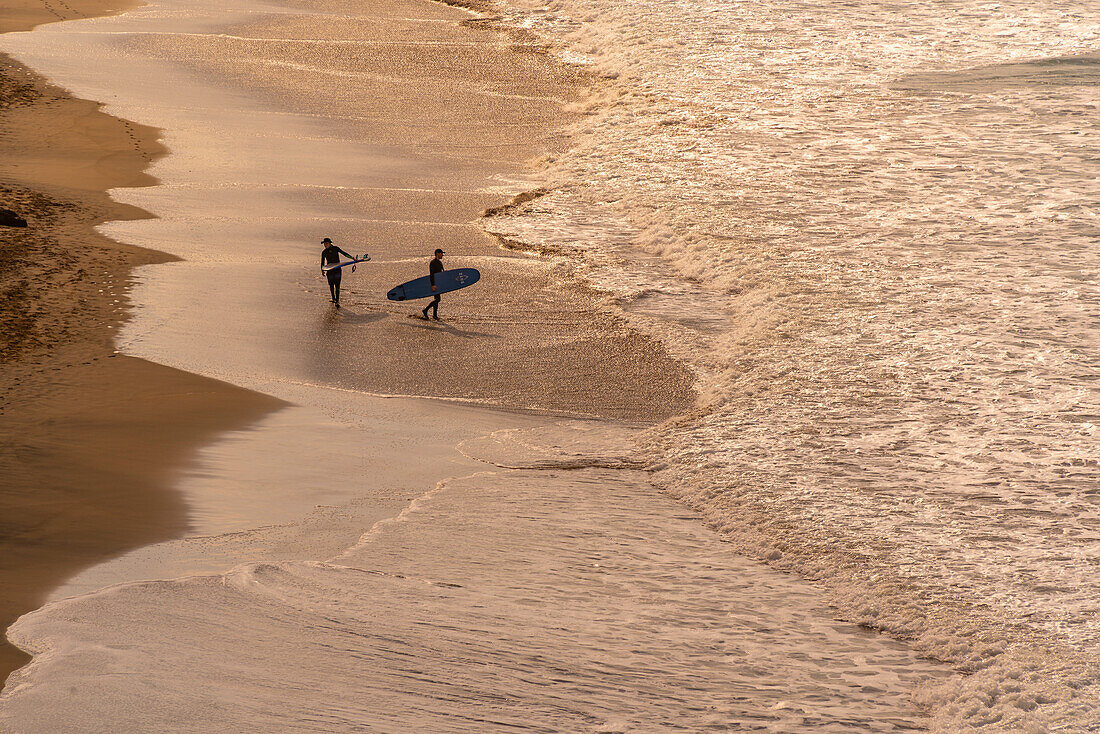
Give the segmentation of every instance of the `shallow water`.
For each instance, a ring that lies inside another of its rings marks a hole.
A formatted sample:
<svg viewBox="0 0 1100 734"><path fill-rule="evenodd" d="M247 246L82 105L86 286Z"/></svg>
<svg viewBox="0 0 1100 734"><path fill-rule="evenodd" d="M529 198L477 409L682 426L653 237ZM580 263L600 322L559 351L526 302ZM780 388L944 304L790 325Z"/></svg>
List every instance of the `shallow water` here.
<svg viewBox="0 0 1100 734"><path fill-rule="evenodd" d="M702 395L697 411L646 435L642 452L584 451L577 475L493 474L453 484L343 559L303 562L302 547L231 574L116 588L28 616L16 633L31 648L48 639L54 650L4 695L9 715L136 716L160 729L203 699L216 717L247 713L271 728L351 728L364 719L388 726L400 712L427 726L478 729L471 705L535 727L626 729L654 720L791 729L886 730L921 725L908 702L914 683L932 669L889 641L831 621L830 601L849 618L914 640L918 650L978 672L961 684L917 689L944 732L986 725L1081 730L1096 723L1097 475L1096 105L1097 18L1078 7L968 4L816 6L775 3L597 3L520 7L504 18L551 38L563 57L608 77L571 108L586 115L573 150L548 160L552 193L488 227L569 256L541 277L575 268L606 297L606 307L653 335L696 370ZM288 9L250 4L230 19L194 4L174 16L161 5L136 12L116 39L98 22L23 47L82 92L139 121L165 125L174 154L156 168L169 185L119 196L159 213L162 219L111 226L112 233L189 258L143 275L137 297L160 300L127 330L127 350L277 394L370 389L348 369L372 363L350 346L393 314L352 285L348 328L324 315L312 266L299 265L308 236L332 233L341 243L393 231L419 248L441 241L500 257L462 216L522 186L525 158L548 147L528 137L565 100L499 89L492 64L464 90L491 98L474 111L514 111L513 123L488 132L473 113L434 138L429 125L386 126L370 95L343 95L348 74L391 95L400 84L330 38L307 38ZM630 566L609 606L605 573L510 567L511 576L482 573L476 552L464 572L400 534L413 526L448 552L467 529L519 553L508 525L481 526L496 509L531 542L575 571L577 549ZM101 677L65 710L50 707L70 678L103 665L149 673L140 705L111 709L117 679ZM550 327L554 345L570 345L591 320L588 301L566 300L519 329ZM509 302L474 301L449 339L484 338ZM447 665L460 652L485 660L504 655L515 697L501 700L490 664L478 675ZM408 63L423 64L440 18L413 21L398 14L382 22L418 41ZM648 489L650 479L690 504L732 541L728 547ZM827 595L727 554L731 547L823 581ZM419 680L408 696L364 708L356 697L363 670L389 692ZM242 701L297 702L304 696L333 695L314 719ZM383 243L376 281L414 266L398 243ZM661 598L703 623L689 650L668 643L686 630ZM367 22L358 10L325 17L356 43ZM783 624L761 629L759 609L733 609L753 589ZM326 683L290 680L313 655L331 664ZM489 181L470 172L500 155L497 131L513 152ZM732 658L710 651L718 628L742 641ZM568 707L540 686L562 670L571 699ZM335 361L317 358L340 328L351 335ZM215 556L243 560L270 539L247 540L244 558L219 540ZM86 68L79 50L86 41L115 75ZM628 401L650 386L645 372L616 388ZM550 646L536 656L516 631L527 626ZM630 691L659 683L672 695L640 701ZM270 647L239 633L232 619L269 635ZM177 686L180 670L210 670L185 690ZM499 601L500 625L486 630L479 615ZM521 590L538 587L548 604L526 608ZM240 653L235 659L206 652L211 638ZM135 573L181 566L137 558ZM462 59L500 58L461 46ZM477 145L440 158L465 136ZM608 643L593 650L580 643L595 633ZM593 501L610 524L592 527ZM535 266L511 257L501 271ZM431 87L453 101L444 76ZM552 625L569 601L570 624ZM319 78L325 95L301 93Z"/></svg>
<svg viewBox="0 0 1100 734"><path fill-rule="evenodd" d="M542 6L513 2L507 20L537 31L565 58L607 78L591 101L581 143L546 174L555 191L486 226L582 264L577 272L608 295L608 307L622 311L695 368L703 397L695 415L654 432L651 445L664 487L699 509L741 549L829 583L848 616L917 640L918 648L971 669L989 669L981 685L994 689L1022 676L1044 691L1020 703L998 695L942 711L950 731L995 721L1009 727L1095 725L1100 606L1100 455L1098 445L1100 316L1097 148L1100 143L1100 18L1095 7L1055 2L819 5L763 2L557 2Z"/></svg>
<svg viewBox="0 0 1100 734"><path fill-rule="evenodd" d="M118 342L120 350L276 395L297 406L204 449L181 484L192 510L192 535L138 551L82 574L9 633L37 659L11 679L0 700L0 728L22 731L396 730L475 731L522 726L539 730L667 730L746 725L767 730L890 731L919 728L925 717L910 699L923 680L948 675L898 643L836 619L814 587L738 556L699 520L653 488L631 429L615 424L555 426L551 418L478 410L484 403L654 420L691 405L683 370L648 341L592 307L591 294L559 282L557 266L503 251L476 224L477 212L522 189L531 158L559 146L577 76L541 53L515 53L509 37L458 25L468 14L440 5L396 0L364 10L339 3L154 4L117 18L68 24L2 42L78 93L109 102L111 112L163 127L172 154L154 166L162 186L115 194L158 215L158 219L108 224L111 236L172 252L185 260L139 272L132 295L139 308ZM486 273L480 286L445 300L446 323L425 325L407 320L408 304L389 304L379 294L424 267L423 254L440 244ZM328 306L318 274L316 240L323 234L374 259L345 280L343 311ZM372 524L422 494L399 522ZM409 400L415 394L449 395L462 403ZM542 425L522 436L495 428Z"/></svg>
<svg viewBox="0 0 1100 734"><path fill-rule="evenodd" d="M41 652L27 673L35 685L20 685L21 673L5 694L0 723L34 722L42 731L209 731L213 728L258 731L583 731L596 732L728 730L858 732L911 731L922 724L908 700L914 686L945 674L883 636L831 620L820 593L789 577L737 556L693 515L651 488L641 470L607 467L629 461L631 435L613 426L577 423L492 433L462 445L463 452L519 468L489 470L443 482L393 519L380 522L353 547L326 561L255 562L216 576L126 585L61 602L22 619L11 635ZM42 705L67 689L65 705Z"/></svg>

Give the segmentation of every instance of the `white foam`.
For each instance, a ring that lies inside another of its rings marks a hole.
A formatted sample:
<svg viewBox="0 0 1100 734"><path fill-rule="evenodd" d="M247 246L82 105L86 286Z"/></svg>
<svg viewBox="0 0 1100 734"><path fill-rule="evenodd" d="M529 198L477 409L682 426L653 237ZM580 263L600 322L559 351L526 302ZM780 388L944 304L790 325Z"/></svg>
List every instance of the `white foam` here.
<svg viewBox="0 0 1100 734"><path fill-rule="evenodd" d="M487 220L489 230L557 254L636 326L657 336L699 376L698 413L655 431L650 448L666 489L701 511L742 550L828 584L847 616L916 640L919 648L964 668L982 668L971 689L930 694L942 732L991 726L1095 728L1100 596L1095 569L1100 472L1093 425L1100 409L1096 380L1100 298L1093 203L1100 195L1093 154L1099 143L1096 56L1073 60L1100 45L1100 15L1072 2L812 5L764 1L661 3L557 0L547 13L530 14L516 3L504 16L538 31L565 55L583 54L603 77L571 152L556 158L541 185L552 190L513 215Z"/></svg>

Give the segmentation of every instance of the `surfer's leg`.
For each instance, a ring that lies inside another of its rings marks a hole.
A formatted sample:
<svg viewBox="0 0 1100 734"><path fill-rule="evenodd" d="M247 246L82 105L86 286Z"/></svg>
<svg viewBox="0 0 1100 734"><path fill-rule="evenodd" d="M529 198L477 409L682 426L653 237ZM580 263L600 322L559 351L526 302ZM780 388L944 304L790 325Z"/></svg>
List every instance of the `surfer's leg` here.
<svg viewBox="0 0 1100 734"><path fill-rule="evenodd" d="M429 310L433 310L433 314L436 314L435 318L438 318L437 315L438 304L440 300L440 295L436 294L431 302L426 305L422 311L423 316L425 320L429 318L428 313Z"/></svg>
<svg viewBox="0 0 1100 734"><path fill-rule="evenodd" d="M328 275L328 280L333 303L338 305L339 301L339 294L341 278L339 271L331 271Z"/></svg>

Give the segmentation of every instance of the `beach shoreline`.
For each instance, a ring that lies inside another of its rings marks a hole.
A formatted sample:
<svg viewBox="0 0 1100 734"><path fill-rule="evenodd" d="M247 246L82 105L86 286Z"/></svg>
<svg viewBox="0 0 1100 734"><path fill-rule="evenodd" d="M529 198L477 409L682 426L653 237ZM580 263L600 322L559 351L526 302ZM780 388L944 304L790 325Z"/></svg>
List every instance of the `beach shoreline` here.
<svg viewBox="0 0 1100 734"><path fill-rule="evenodd" d="M6 514L13 518L3 567L11 601L2 625L43 603L54 589L80 570L132 550L188 534L196 525L187 501L174 486L201 446L220 433L242 429L296 398L293 393L242 380L238 373L220 371L221 348L204 362L188 335L146 350L144 327L131 305L134 286L143 287L161 271L135 267L191 259L192 253L159 253L158 241L139 248L120 224L154 223L145 207L130 203L159 182L145 168L166 154L157 129L106 114L100 104L72 97L23 66L10 62L10 104L2 110L8 156L0 169L7 205L24 213L31 227L4 233L20 295L5 302L7 333L5 401L1 430L19 439L3 459L8 485ZM522 186L513 183L493 194L402 194L403 200L381 202L393 212L428 206L456 222L431 225L445 234L462 227L460 239L446 234L448 250L457 246L506 273L510 283L481 310L506 312L508 299L535 299L537 309L525 317L473 321L474 329L445 322L442 329L421 329L394 318L379 338L352 331L350 343L325 316L326 348L337 360L310 379L372 393L448 397L547 415L577 414L659 421L691 403L690 376L593 305L591 296L556 284L546 266L532 269L530 258L506 255L475 221L480 211L507 203ZM102 4L71 5L59 19L48 8L10 1L8 32L44 23L116 12ZM362 372L362 365L347 362L364 339L387 346L362 378L348 385L337 373ZM373 306L359 310L360 291L348 283L343 320L368 325L378 318ZM543 150L548 143L518 144L506 165L489 160L487 171L524 169L528 150ZM443 168L455 167L460 183L487 164L443 157ZM561 132L549 132L543 112L522 123L557 144ZM427 15L451 18L466 11L425 4ZM22 653L7 647L6 673L27 660ZM473 336L489 337L481 353L466 351L464 342ZM471 27L468 32L490 45L498 32ZM381 278L398 277L406 267L399 260L384 273ZM550 95L555 88L537 80L531 91ZM401 365L411 360L424 366L413 376ZM385 498L378 504L391 514L401 508ZM209 377L225 379L270 395L234 387ZM407 237L402 224L384 239ZM619 388L630 381L642 385L632 393ZM172 324L156 323L157 332L170 331ZM26 238L39 238L30 253ZM167 251L183 239L165 241ZM54 286L34 292L37 282Z"/></svg>
<svg viewBox="0 0 1100 734"><path fill-rule="evenodd" d="M206 730L241 716L240 726L276 731L318 721L328 732L401 722L409 728L460 729L507 708L507 719L545 728L619 731L660 721L880 731L922 726L912 692L945 670L916 658L905 645L837 621L813 586L742 557L652 483L657 463L636 430L688 412L695 403L691 372L552 259L529 258L483 230L484 217L524 200L532 169L567 142L582 89L558 61L436 3L391 0L366 12L339 0L288 0L283 11L242 2L223 26L197 8L167 19L154 13L27 42L22 49L61 66L66 85L93 99L110 99L112 112L163 128L173 152L153 169L162 185L113 191L130 213L152 212L160 218L115 220L104 231L179 258L133 275L134 312L105 363L142 386L155 383L146 366L192 384L173 392L185 405L158 410L162 396L140 391L119 440L132 445L175 424L208 431L178 455L153 455L140 464L162 466L190 451L187 471L175 477L180 523L112 563L96 566L11 629L12 639L37 656L3 691L0 719L48 730L79 720L87 728ZM449 267L477 266L487 275L478 287L444 299L442 324L415 320L415 306L384 302L385 286L421 273L434 246L446 248ZM369 241L372 261L344 279L344 309L327 306L313 243L330 234L349 250ZM51 431L70 408L50 383L36 412ZM225 382L239 387L234 426L213 423L228 405ZM103 51L105 72L75 69L71 60ZM114 403L108 394L79 423L95 423ZM86 683L61 706L43 707L79 681ZM75 438L98 457L120 451Z"/></svg>
<svg viewBox="0 0 1100 734"><path fill-rule="evenodd" d="M278 401L200 377L115 353L114 336L129 314L128 291L133 267L171 260L170 256L111 240L94 229L105 221L149 216L137 209L111 200L107 191L120 186L144 186L156 183L143 169L164 152L157 131L109 116L96 103L74 98L6 55L0 59L0 202L29 221L27 228L0 228L3 341L0 345L0 370L3 374L0 432L6 437L0 465L5 490L0 497L3 532L0 536L0 628L43 603L51 590L75 572L130 549L180 534L187 526L184 508L170 483L193 449L221 430L242 426L279 406ZM117 11L117 4L75 2L65 5L65 18L37 3L4 1L0 32L23 30L48 22ZM0 680L29 659L6 643L0 646Z"/></svg>

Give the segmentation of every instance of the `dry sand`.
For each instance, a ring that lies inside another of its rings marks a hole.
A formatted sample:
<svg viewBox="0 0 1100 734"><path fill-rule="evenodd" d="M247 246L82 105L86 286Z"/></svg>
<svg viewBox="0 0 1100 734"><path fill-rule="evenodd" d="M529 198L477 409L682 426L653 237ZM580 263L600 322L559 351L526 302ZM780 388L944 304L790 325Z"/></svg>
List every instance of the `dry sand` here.
<svg viewBox="0 0 1100 734"><path fill-rule="evenodd" d="M130 270L137 265L167 260L165 255L113 242L92 229L102 221L144 216L139 210L112 202L105 193L110 187L149 185L155 181L142 171L162 150L155 131L106 115L92 102L74 99L10 59L0 56L0 206L17 211L29 222L27 229L0 227L0 519L0 628L39 605L53 587L78 570L126 550L178 534L186 525L180 497L165 487L196 445L219 431L250 422L279 405L278 401L167 367L114 354L113 334L126 315L126 292ZM110 10L108 3L13 2L0 2L0 30L5 32ZM0 680L27 658L7 644L0 647Z"/></svg>
<svg viewBox="0 0 1100 734"><path fill-rule="evenodd" d="M140 3L118 0L3 0L0 4L0 33L27 30L46 23L119 13Z"/></svg>

